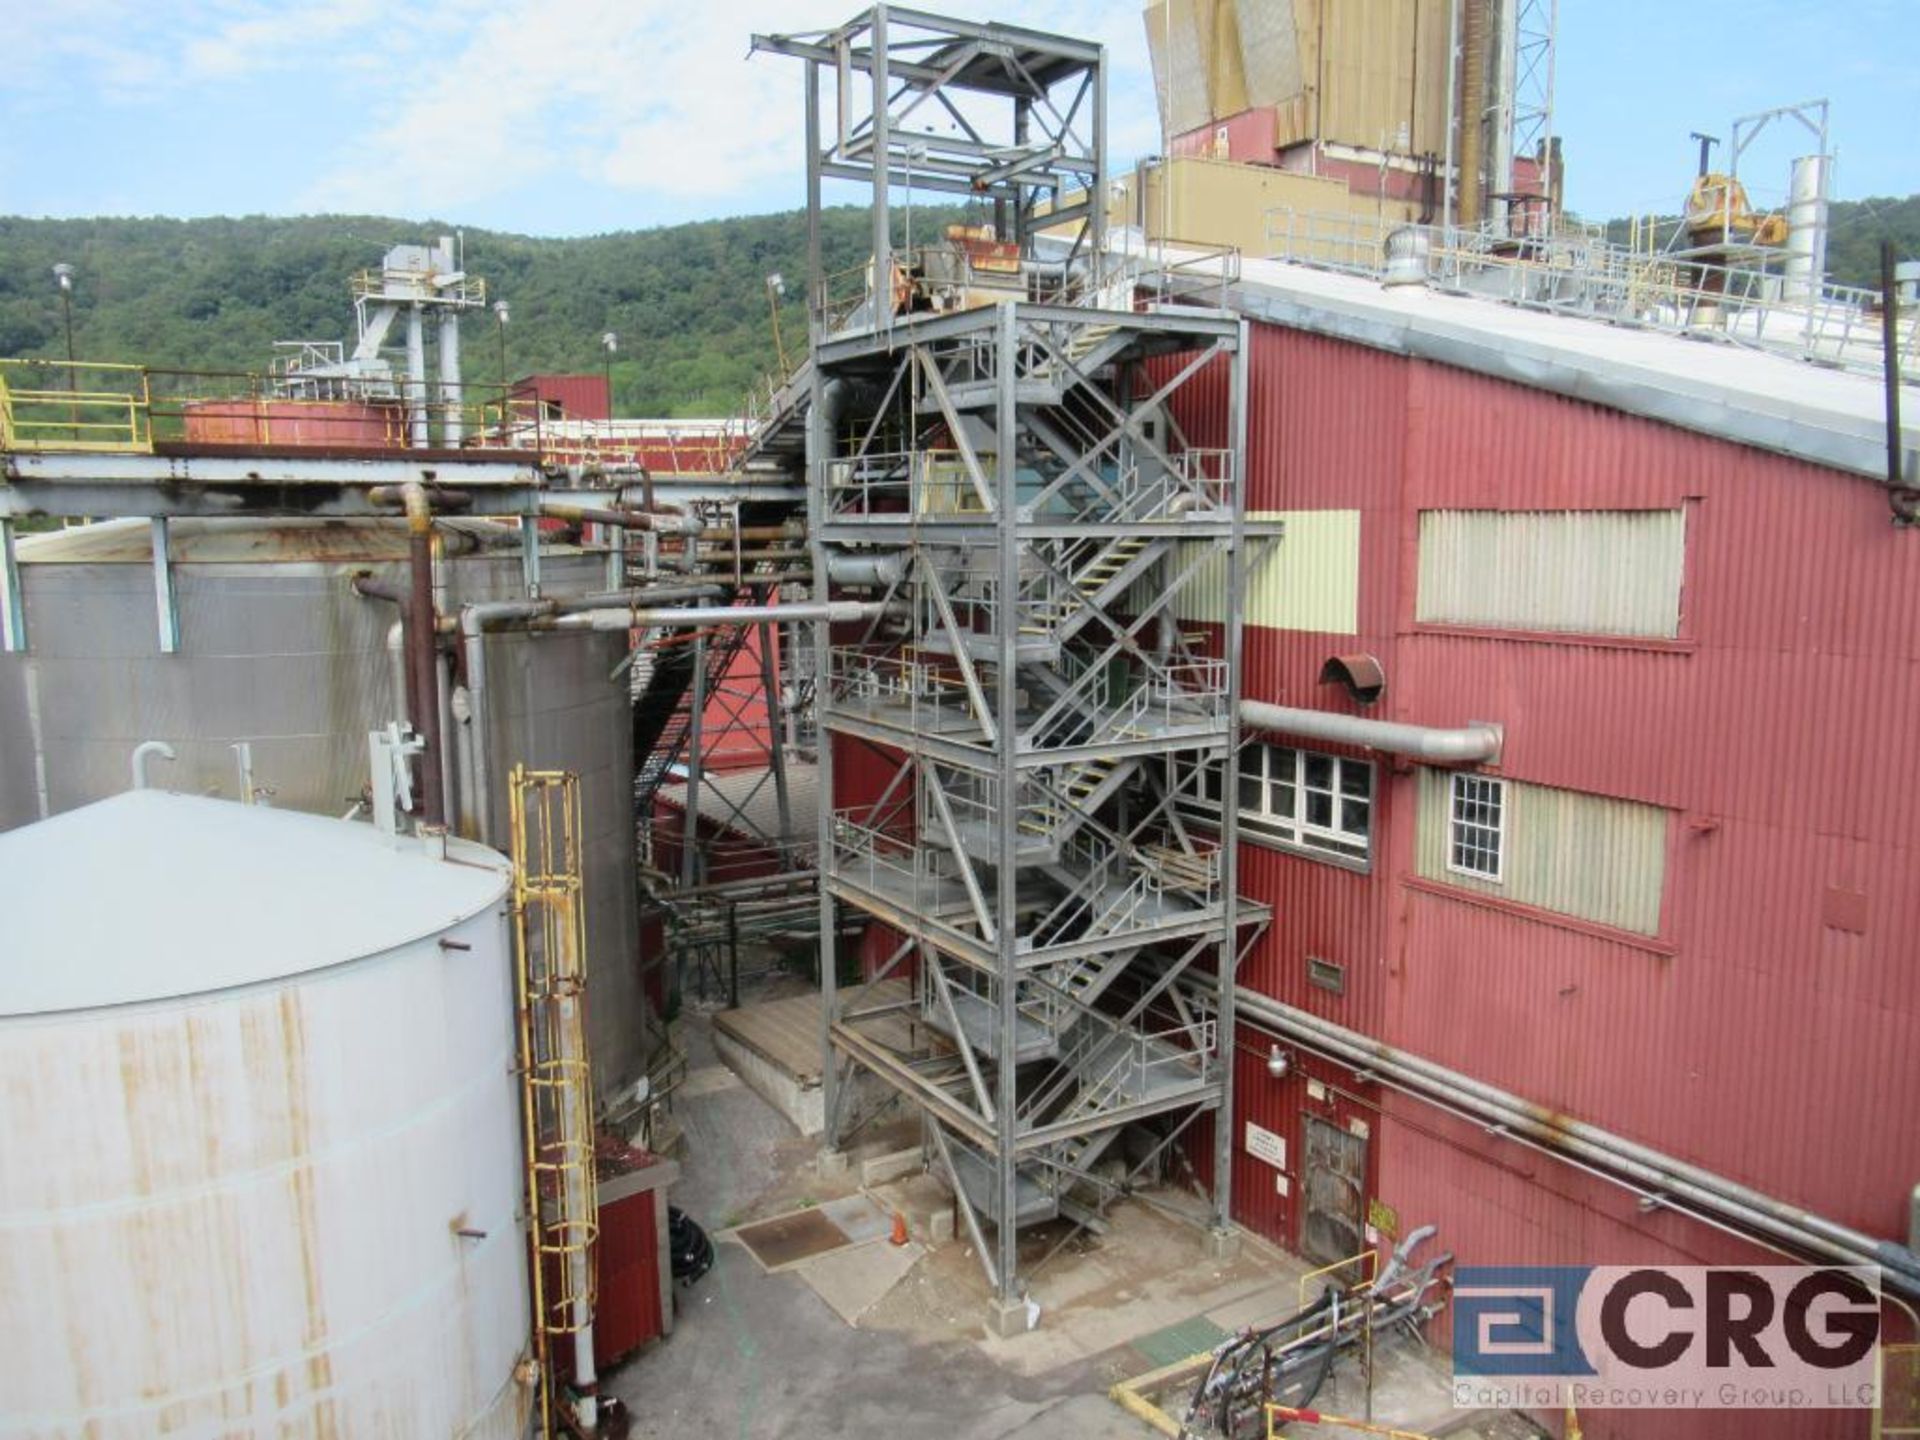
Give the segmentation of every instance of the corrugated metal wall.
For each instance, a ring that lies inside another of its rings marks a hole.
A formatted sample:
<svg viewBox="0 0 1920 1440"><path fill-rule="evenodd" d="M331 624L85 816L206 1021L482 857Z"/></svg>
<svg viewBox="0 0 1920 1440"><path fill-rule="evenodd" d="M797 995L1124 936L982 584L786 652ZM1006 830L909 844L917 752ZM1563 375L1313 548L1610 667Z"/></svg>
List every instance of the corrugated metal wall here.
<svg viewBox="0 0 1920 1440"><path fill-rule="evenodd" d="M1428 510L1420 514L1416 619L1426 622L1532 631L1571 631L1602 635L1676 637L1679 633L1685 538L1683 509L1536 511Z"/></svg>
<svg viewBox="0 0 1920 1440"><path fill-rule="evenodd" d="M1364 648L1384 662L1389 689L1370 715L1436 726L1491 719L1507 727L1500 774L1523 783L1641 803L1669 816L1661 866L1665 913L1657 942L1536 911L1503 910L1417 882L1415 776L1381 765L1373 876L1250 844L1241 851L1242 887L1276 906L1273 928L1241 969L1242 983L1864 1230L1904 1236L1907 1191L1920 1176L1920 1136L1898 1098L1920 1094L1920 885L1920 747L1912 743L1920 689L1920 550L1888 523L1883 491L1871 482L1525 388L1278 327L1254 325L1250 352L1249 508L1359 511L1359 588L1354 634L1254 628L1245 636L1247 696L1344 712L1357 708L1316 676L1327 655ZM1676 638L1506 637L1422 628L1415 609L1421 511L1684 511L1683 621ZM1434 1219L1463 1262L1737 1256L1705 1228L1666 1214L1640 1215L1626 1196L1540 1155L1465 1134L1427 1106L1389 1097L1380 1140L1381 1192L1409 1225ZM1294 1220L1244 1179L1238 1205L1247 1224L1289 1242ZM1224 393L1211 393L1177 413L1193 444L1222 443ZM1306 954L1344 961L1348 993L1337 998L1306 984ZM1821 1434L1822 1418L1747 1416L1741 1434ZM1263 1070L1241 1078L1243 1118L1275 1100ZM1722 1434L1713 1416L1654 1431L1638 1420L1632 1434Z"/></svg>
<svg viewBox="0 0 1920 1440"><path fill-rule="evenodd" d="M1659 934L1670 828L1670 814L1659 807L1509 780L1504 785L1503 873L1498 881L1450 869L1451 780L1450 773L1423 767L1420 771L1415 870L1424 879L1650 936Z"/></svg>

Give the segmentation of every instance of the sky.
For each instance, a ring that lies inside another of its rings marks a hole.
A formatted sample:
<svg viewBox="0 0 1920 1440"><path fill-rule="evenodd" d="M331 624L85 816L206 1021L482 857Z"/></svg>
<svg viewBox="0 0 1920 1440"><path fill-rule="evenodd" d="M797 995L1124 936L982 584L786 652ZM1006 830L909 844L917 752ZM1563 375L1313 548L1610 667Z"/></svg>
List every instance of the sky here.
<svg viewBox="0 0 1920 1440"><path fill-rule="evenodd" d="M846 19L862 0L204 0L0 0L10 54L0 76L0 214L40 216L373 213L545 235L575 235L790 208L803 202L800 64L774 56L747 56L751 31L820 28ZM1555 127L1565 138L1569 206L1592 218L1675 209L1694 168L1693 129L1726 136L1734 116L1818 97L1831 98L1836 199L1920 191L1920 168L1909 133L1920 110L1920 0L1559 0ZM1031 0L1006 8L947 0L950 13L1007 20L1102 40L1110 57L1110 148L1117 164L1160 149L1139 0ZM1761 205L1783 198L1787 163L1812 137L1774 126L1740 167Z"/></svg>

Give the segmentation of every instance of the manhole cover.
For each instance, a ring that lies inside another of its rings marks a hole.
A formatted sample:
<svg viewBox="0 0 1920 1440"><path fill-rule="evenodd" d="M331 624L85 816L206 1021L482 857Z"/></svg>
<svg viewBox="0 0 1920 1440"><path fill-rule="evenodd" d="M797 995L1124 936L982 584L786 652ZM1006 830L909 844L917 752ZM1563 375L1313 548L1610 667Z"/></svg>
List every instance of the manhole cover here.
<svg viewBox="0 0 1920 1440"><path fill-rule="evenodd" d="M842 1228L818 1209L811 1209L739 1227L734 1233L768 1270L777 1269L849 1244L851 1239Z"/></svg>

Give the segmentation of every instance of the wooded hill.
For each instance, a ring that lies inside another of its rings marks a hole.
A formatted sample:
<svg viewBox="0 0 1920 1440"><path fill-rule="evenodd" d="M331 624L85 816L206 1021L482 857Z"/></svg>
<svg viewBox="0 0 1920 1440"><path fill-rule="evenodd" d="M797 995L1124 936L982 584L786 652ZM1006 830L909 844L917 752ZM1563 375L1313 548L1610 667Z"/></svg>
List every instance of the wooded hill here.
<svg viewBox="0 0 1920 1440"><path fill-rule="evenodd" d="M197 370L262 371L275 341L353 337L348 276L373 265L391 244L425 241L452 229L440 222L357 216L290 218L0 220L0 356L63 356L66 338L51 266L61 260L78 268L73 304L76 353L82 358ZM613 377L617 413L632 415L726 415L777 361L765 277L779 271L790 281L780 320L790 352L804 344L805 217L789 212L579 238L546 239L480 230L464 231L465 264L512 307L505 335L508 372L597 371L605 361L598 337L610 329L620 337ZM1920 256L1920 196L1835 204L1829 255L1834 280L1852 284L1877 284L1877 244L1884 234L1897 240L1903 256ZM849 207L826 212L822 241L829 274L858 264L866 253L867 212ZM466 374L475 383L501 379L499 338L491 315L478 315L464 326ZM959 212L916 209L916 233L931 233Z"/></svg>

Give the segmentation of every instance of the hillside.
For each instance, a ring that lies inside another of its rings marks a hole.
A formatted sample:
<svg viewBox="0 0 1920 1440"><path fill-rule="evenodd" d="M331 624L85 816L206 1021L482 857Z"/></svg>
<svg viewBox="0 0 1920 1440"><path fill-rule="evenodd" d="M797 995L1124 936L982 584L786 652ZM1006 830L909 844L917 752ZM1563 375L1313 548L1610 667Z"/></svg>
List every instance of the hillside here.
<svg viewBox="0 0 1920 1440"><path fill-rule="evenodd" d="M349 275L377 263L387 247L450 232L444 224L358 216L291 218L0 220L0 356L64 356L65 338L51 266L65 260L79 270L74 300L75 351L82 359L136 361L159 369L262 371L277 340L353 338ZM777 367L765 277L777 271L792 279L782 313L783 335L804 346L805 215L791 212L573 239L545 239L479 230L464 231L465 265L512 307L505 337L509 372L600 370L605 358L598 339L608 329L620 336L614 379L618 414L727 415L758 376ZM864 257L867 212L845 207L824 215L823 248L829 274ZM499 337L491 314L464 326L463 368L471 381L491 384L501 377ZM915 226L944 222L948 212L918 209Z"/></svg>
<svg viewBox="0 0 1920 1440"><path fill-rule="evenodd" d="M448 226L359 215L291 218L0 220L0 356L57 356L65 353L60 308L50 268L63 259L79 269L74 305L75 349L83 359L137 361L158 368L243 371L264 369L276 339L350 339L353 323L346 278L377 261L389 244L430 239ZM777 364L763 277L778 270L794 282L804 274L804 216L791 212L573 239L545 239L479 230L465 231L466 266L511 304L506 367L512 372L600 369L599 335L613 329L621 339L614 375L617 411L624 414L709 415L730 413L754 380ZM1920 256L1920 196L1835 204L1829 262L1837 282L1876 285L1878 239L1891 234L1905 255ZM823 230L826 269L842 271L864 256L867 212L844 207L826 213ZM466 326L465 372L476 383L500 379L499 339L491 317L477 317ZM800 284L792 283L781 319L790 349L805 334ZM915 226L941 224L951 212L919 210Z"/></svg>

